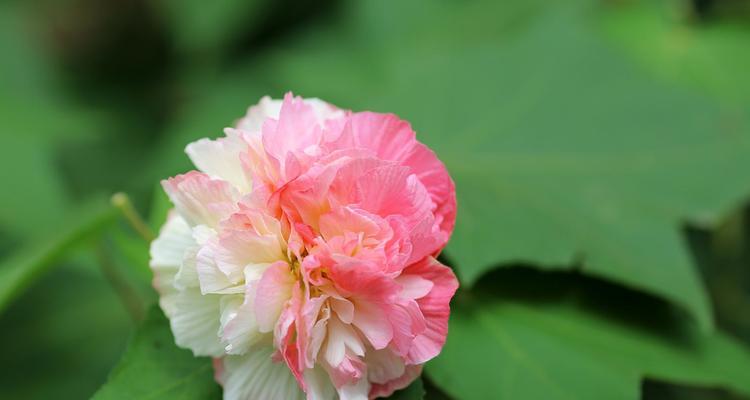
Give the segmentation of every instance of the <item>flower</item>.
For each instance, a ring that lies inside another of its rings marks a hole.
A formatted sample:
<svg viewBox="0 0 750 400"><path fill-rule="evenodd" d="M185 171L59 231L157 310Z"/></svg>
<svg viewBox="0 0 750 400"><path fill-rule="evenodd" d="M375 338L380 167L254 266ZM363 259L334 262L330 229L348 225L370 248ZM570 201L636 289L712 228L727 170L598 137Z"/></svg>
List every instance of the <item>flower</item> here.
<svg viewBox="0 0 750 400"><path fill-rule="evenodd" d="M203 139L188 145L185 151L198 169L161 182L174 207L151 248L151 266L162 309L169 319L177 345L193 350L195 355L214 357L215 377L223 385L225 399L364 399L387 396L411 383L421 372L421 365L439 353L447 336L449 302L459 285L452 271L435 259L452 234L456 210L455 189L447 170L430 149L418 142L410 125L391 114L344 111L317 99L304 99L287 94L282 102L264 97L232 128L225 129L226 136L215 140Z"/></svg>

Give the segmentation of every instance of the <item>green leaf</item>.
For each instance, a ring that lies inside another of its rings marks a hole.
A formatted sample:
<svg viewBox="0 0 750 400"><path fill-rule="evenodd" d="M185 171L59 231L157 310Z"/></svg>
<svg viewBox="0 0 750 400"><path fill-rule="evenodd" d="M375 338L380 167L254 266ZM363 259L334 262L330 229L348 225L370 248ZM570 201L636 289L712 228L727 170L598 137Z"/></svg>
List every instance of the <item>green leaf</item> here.
<svg viewBox="0 0 750 400"><path fill-rule="evenodd" d="M61 224L62 228L51 237L30 241L28 245L15 253L0 263L0 312L7 307L10 302L27 288L30 284L58 261L74 247L99 233L105 227L113 222L119 214L117 210L108 203L102 202L98 203L93 202L84 208L85 212L73 212L66 218L72 222Z"/></svg>
<svg viewBox="0 0 750 400"><path fill-rule="evenodd" d="M601 20L603 29L610 35L615 43L631 54L640 65L667 79L693 86L733 100L750 101L750 77L747 73L750 68L750 54L745 50L750 39L750 33L744 20L728 18L724 20L692 21L685 17L685 2L651 2L642 0L622 3L606 12Z"/></svg>
<svg viewBox="0 0 750 400"><path fill-rule="evenodd" d="M220 135L217 128L199 130L195 127L231 123L226 110L241 110L264 94L281 95L288 87L305 96L323 98L345 107L395 112L411 122L420 136L444 160L457 184L459 208L455 233L447 251L457 261L459 275L467 285L496 265L523 262L549 269L579 265L582 271L659 295L690 311L706 330L713 325L708 299L681 237L680 226L686 218L709 224L750 194L750 110L746 104L696 91L643 69L628 52L618 50L596 21L602 12L613 12L594 1L581 0L543 5L525 2L429 3L427 9L399 2L364 2L351 5L336 28L323 27L280 51L272 52L210 86L216 89L184 113L190 123L177 124L178 139ZM213 110L223 110L220 118Z"/></svg>
<svg viewBox="0 0 750 400"><path fill-rule="evenodd" d="M710 293L716 317L717 326L750 343L750 315L747 311L750 307L750 247L750 204L732 214L718 226L711 230L699 227L691 227L687 230L690 246L701 269L702 274Z"/></svg>
<svg viewBox="0 0 750 400"><path fill-rule="evenodd" d="M137 331L124 355L110 375L107 383L93 396L94 400L135 399L179 399L183 400L198 399L219 399L221 395L219 386L214 382L211 359L194 357L190 351L176 347L169 327L169 323L157 307L152 307L144 323Z"/></svg>
<svg viewBox="0 0 750 400"><path fill-rule="evenodd" d="M107 377L107 373L120 357L133 327L130 317L91 256L90 252L82 248L37 281L0 315L0 364L7 366L0 375L0 385L5 399L43 400L56 399L86 399L100 387Z"/></svg>
<svg viewBox="0 0 750 400"><path fill-rule="evenodd" d="M721 333L706 334L696 329L695 324L664 303L608 283L570 274L532 272L526 269L507 269L487 281L487 289L462 293L453 306L448 341L440 356L427 365L427 372L434 383L456 398L487 399L543 398L548 399L638 399L641 382L644 377L693 385L720 386L750 395L750 351Z"/></svg>
<svg viewBox="0 0 750 400"><path fill-rule="evenodd" d="M392 400L419 400L423 399L425 395L425 391L422 379L418 378L407 387L394 393L388 398Z"/></svg>

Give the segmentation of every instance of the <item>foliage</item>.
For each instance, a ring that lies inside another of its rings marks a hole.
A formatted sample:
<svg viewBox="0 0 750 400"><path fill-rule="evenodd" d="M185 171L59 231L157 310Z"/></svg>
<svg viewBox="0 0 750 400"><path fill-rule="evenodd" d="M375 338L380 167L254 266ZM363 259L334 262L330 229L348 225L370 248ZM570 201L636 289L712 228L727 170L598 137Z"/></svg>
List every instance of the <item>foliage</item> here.
<svg viewBox="0 0 750 400"><path fill-rule="evenodd" d="M117 367L111 373L107 383L93 396L92 400L100 400L130 398L145 399L220 399L220 389L212 378L213 373L211 359L194 357L190 351L178 348L175 344L170 331L168 322L159 309L155 307L150 310L146 319L133 339Z"/></svg>
<svg viewBox="0 0 750 400"><path fill-rule="evenodd" d="M535 272L519 269L512 272L496 273L483 279L480 290L462 295L455 303L449 339L442 355L429 365L429 373L454 397L497 399L534 398L561 399L639 399L639 382L646 377L673 382L688 382L709 387L721 386L746 393L750 390L750 352L734 339L720 333L708 334L697 331L682 314L659 301L601 281L577 275ZM626 311L634 304L649 310L649 315L628 315ZM482 373L491 369L495 374Z"/></svg>
<svg viewBox="0 0 750 400"><path fill-rule="evenodd" d="M4 393L13 398L82 398L96 392L94 399L149 398L219 398L221 389L213 382L210 362L175 347L166 319L154 308L139 322L139 311L154 300L146 244L102 198L126 190L156 232L170 207L155 182L190 167L182 151L188 140L217 136L262 95L280 96L287 90L355 109L394 112L408 120L447 165L457 184L459 208L456 231L443 257L461 278L444 353L426 365L425 376L392 398L520 399L529 398L637 398L643 396L750 396L750 328L746 311L750 301L747 200L750 193L750 57L745 49L750 38L748 1L639 1L568 0L563 2L473 0L468 2L372 0L309 3L228 0L213 2L146 1L101 3L93 0L66 0L62 2L6 2L0 5L0 73L4 90L0 91L0 176L5 184L0 201L0 307ZM134 332L129 346L115 366L127 335Z"/></svg>

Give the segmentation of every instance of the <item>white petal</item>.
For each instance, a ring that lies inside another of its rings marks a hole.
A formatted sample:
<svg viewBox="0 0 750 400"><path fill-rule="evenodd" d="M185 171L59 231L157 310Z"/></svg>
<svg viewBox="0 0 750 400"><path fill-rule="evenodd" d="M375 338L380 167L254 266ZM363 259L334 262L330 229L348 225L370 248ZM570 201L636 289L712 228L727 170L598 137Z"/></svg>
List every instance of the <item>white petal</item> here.
<svg viewBox="0 0 750 400"><path fill-rule="evenodd" d="M357 383L343 386L340 388L338 390L340 400L368 400L368 396L370 385L367 379L363 378L358 381Z"/></svg>
<svg viewBox="0 0 750 400"><path fill-rule="evenodd" d="M237 124L237 128L251 134L259 134L265 120L269 118L278 119L284 101L275 99L265 96L260 100L258 104L249 108L246 115ZM335 118L343 116L344 112L336 107L326 102L316 98L308 98L303 101L312 107L319 121L324 121L331 118Z"/></svg>
<svg viewBox="0 0 750 400"><path fill-rule="evenodd" d="M161 229L158 237L151 243L150 250L150 267L156 270L161 269L173 269L173 273L178 269L182 262L185 251L190 247L195 245L191 229L185 220L175 213L171 213L167 221Z"/></svg>
<svg viewBox="0 0 750 400"><path fill-rule="evenodd" d="M211 239L215 238L217 234L215 230L205 225L198 225L193 227L192 232L192 236L195 241L199 246L203 246L208 243Z"/></svg>
<svg viewBox="0 0 750 400"><path fill-rule="evenodd" d="M405 365L402 359L389 349L387 348L380 350L371 350L366 353L365 362L367 364L368 378L373 383L383 384L400 377L405 373Z"/></svg>
<svg viewBox="0 0 750 400"><path fill-rule="evenodd" d="M257 290L255 298L255 313L259 328L263 332L272 332L274 329L285 306L292 297L293 289L298 282L292 273L288 263L284 261L279 261L267 267L260 280L257 281ZM249 273L252 269L247 269Z"/></svg>
<svg viewBox="0 0 750 400"><path fill-rule="evenodd" d="M321 367L317 366L316 368L310 369L306 369L303 373L303 377L307 387L307 400L335 400L337 395L336 390L326 372Z"/></svg>
<svg viewBox="0 0 750 400"><path fill-rule="evenodd" d="M196 254L199 249L196 245L186 250L183 256L183 260L175 276L174 285L178 290L182 290L199 287L199 282L196 267Z"/></svg>
<svg viewBox="0 0 750 400"><path fill-rule="evenodd" d="M244 287L242 284L242 269L238 266L239 273L233 276L229 276L221 270L220 270L215 261L215 244L209 243L198 251L196 258L196 269L201 291L203 294L212 293L220 294L233 293L240 293L244 292Z"/></svg>
<svg viewBox="0 0 750 400"><path fill-rule="evenodd" d="M156 289L159 295L159 305L167 317L170 318L174 315L179 292L174 286L174 273L164 272L154 275L153 284L154 288Z"/></svg>
<svg viewBox="0 0 750 400"><path fill-rule="evenodd" d="M189 289L179 292L176 296L174 312L170 319L170 324L178 346L191 349L196 356L220 356L224 352L218 336L220 311L219 302L220 297L216 295L203 295L197 289Z"/></svg>
<svg viewBox="0 0 750 400"><path fill-rule="evenodd" d="M240 195L232 185L222 180L212 179L207 175L196 171L193 171L162 181L162 186L179 213L191 226L204 225L211 227L217 226L219 221L227 217L237 210L237 201Z"/></svg>
<svg viewBox="0 0 750 400"><path fill-rule="evenodd" d="M228 295L221 298L221 331L220 333L222 342L225 346L225 351L229 354L244 354L253 345L259 342L265 336L258 329L258 325L255 318L252 296L240 295Z"/></svg>
<svg viewBox="0 0 750 400"><path fill-rule="evenodd" d="M352 323L354 314L354 304L350 301L344 298L331 297L330 299L331 307L336 313L339 319L343 322L347 324Z"/></svg>
<svg viewBox="0 0 750 400"><path fill-rule="evenodd" d="M234 270L238 267L240 272L244 266L248 264L265 263L271 263L282 260L286 260L286 255L278 237L273 235L259 235L251 231L232 230L224 233L220 239L215 251L215 256L218 266L227 273Z"/></svg>
<svg viewBox="0 0 750 400"><path fill-rule="evenodd" d="M281 100L274 100L267 96L263 96L257 105L251 106L244 117L237 122L237 128L255 135L260 132L264 121L268 118L278 119L280 113L282 102Z"/></svg>
<svg viewBox="0 0 750 400"><path fill-rule="evenodd" d="M356 332L350 325L344 324L336 317L331 317L328 322L328 338L326 344L325 357L327 362L334 367L339 366L348 352L361 356L364 356L364 345Z"/></svg>
<svg viewBox="0 0 750 400"><path fill-rule="evenodd" d="M304 102L312 107L319 121L323 122L328 119L335 118L344 117L344 112L331 104L317 98L309 98L304 100Z"/></svg>
<svg viewBox="0 0 750 400"><path fill-rule="evenodd" d="M331 315L330 307L323 305L320 310L320 316L314 325L311 334L310 344L308 347L307 359L314 361L316 361L321 348L327 336L327 325Z"/></svg>
<svg viewBox="0 0 750 400"><path fill-rule="evenodd" d="M153 285L159 294L159 304L167 316L171 318L174 313L176 298L178 292L174 285L175 277L186 251L195 245L189 225L180 216L173 212L161 229L158 238L151 243L150 252L150 265L154 273Z"/></svg>
<svg viewBox="0 0 750 400"><path fill-rule="evenodd" d="M247 149L248 145L242 138L239 132L231 129L225 130L226 137L220 138L216 140L201 139L188 145L185 150L195 166L201 171L207 174L213 178L217 178L230 182L236 189L242 193L249 193L251 189L251 178L245 172L240 159L240 154Z"/></svg>
<svg viewBox="0 0 750 400"><path fill-rule="evenodd" d="M227 356L222 359L223 366L218 377L224 388L223 400L301 400L305 398L303 393L296 382L293 376L285 364L273 362L271 358L273 351L272 346L255 346L242 356Z"/></svg>

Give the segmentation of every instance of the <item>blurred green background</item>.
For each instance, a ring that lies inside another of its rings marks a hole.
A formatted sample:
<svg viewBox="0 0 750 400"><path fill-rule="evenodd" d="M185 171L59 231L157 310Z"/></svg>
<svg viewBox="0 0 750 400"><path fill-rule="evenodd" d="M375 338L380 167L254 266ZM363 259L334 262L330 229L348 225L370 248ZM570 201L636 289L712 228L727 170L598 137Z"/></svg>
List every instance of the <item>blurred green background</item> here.
<svg viewBox="0 0 750 400"><path fill-rule="evenodd" d="M0 367L0 397L7 399L87 399L104 383L154 296L149 286L148 247L108 204L112 193L124 191L157 230L166 208L157 181L191 168L182 148L193 139L218 136L264 94L279 97L289 90L306 97L318 97L345 108L396 113L413 123L419 138L434 148L457 181L460 209L456 233L444 256L462 280L445 356L427 367L426 398L678 398L741 398L750 363L708 373L654 372L636 361L608 361L628 382L591 370L568 349L567 334L583 338L590 331L559 333L529 315L554 316L556 303L570 306L561 319L588 324L590 316L612 318L622 326L679 343L683 325L705 334L716 331L750 345L750 35L750 0L570 0L553 2L529 0L340 1L198 0L5 0L0 3ZM498 343L471 335L481 330L464 318L514 325ZM451 371L464 367L476 363L474 391L451 380ZM474 360L472 350L455 349L463 342L483 342L498 362ZM561 380L552 396L540 382ZM521 355L512 349L515 334L524 339Z"/></svg>

